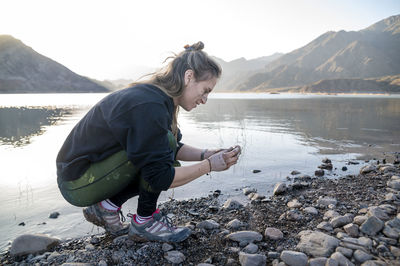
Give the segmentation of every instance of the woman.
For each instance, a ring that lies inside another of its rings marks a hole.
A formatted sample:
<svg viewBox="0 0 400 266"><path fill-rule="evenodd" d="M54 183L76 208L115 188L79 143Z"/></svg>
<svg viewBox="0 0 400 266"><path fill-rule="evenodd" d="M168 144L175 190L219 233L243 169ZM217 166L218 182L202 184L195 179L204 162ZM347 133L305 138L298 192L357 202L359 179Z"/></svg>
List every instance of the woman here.
<svg viewBox="0 0 400 266"><path fill-rule="evenodd" d="M241 147L219 150L203 150L181 143L182 136L177 126L177 117L179 106L188 112L200 104L205 104L209 95L221 74L221 68L202 50L204 46L202 41L190 46L185 46L185 50L174 57L164 70L154 74L148 81L134 84L130 87L110 94L94 106L73 129L65 141L57 157L57 171L59 188L65 199L75 206L88 207L83 209L84 216L89 222L104 227L107 232L116 235L127 233L128 228L119 217L122 204L134 196L139 196L138 201L137 214L133 215L129 228L129 234L132 238L140 239L177 242L186 239L190 234L190 229L183 227L174 227L166 216L157 209L157 200L161 191L184 185L209 172L226 170L237 162ZM176 167L175 160L192 161L200 161L188 166Z"/></svg>

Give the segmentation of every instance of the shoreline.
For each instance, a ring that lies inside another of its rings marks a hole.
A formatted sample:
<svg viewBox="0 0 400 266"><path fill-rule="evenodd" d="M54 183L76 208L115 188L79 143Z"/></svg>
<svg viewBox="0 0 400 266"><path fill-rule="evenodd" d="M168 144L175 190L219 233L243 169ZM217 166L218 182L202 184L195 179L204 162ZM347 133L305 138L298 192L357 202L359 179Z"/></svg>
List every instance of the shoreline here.
<svg viewBox="0 0 400 266"><path fill-rule="evenodd" d="M243 193L248 194L249 203L244 206L232 199L228 199L224 205L219 201L221 191L217 190L207 197L184 200L171 200L161 204L160 209L174 215L172 218L176 224L191 226L192 235L182 243L166 244L155 242L137 243L124 236L115 238L102 234L64 240L48 251L33 255L14 257L8 251L1 256L0 264L29 263L49 264L76 263L91 263L91 265L133 264L144 265L149 264L162 265L175 263L185 265L197 265L204 262L210 265L272 265L295 258L299 260L315 260L316 254L300 245L304 236L300 237L299 232L309 230L322 233L337 240L337 246L328 250L325 256L318 256L319 260L346 260L359 266L365 258L375 261L367 265L399 265L400 253L399 233L394 234L383 228L372 235L362 232L363 224L368 218L378 216L386 225L390 220L400 219L400 186L398 190L396 184L400 184L400 165L398 160L400 153L397 153L394 159L383 164L383 159L363 167L358 175L343 175L334 179L293 173L285 183L286 191L281 194L275 192L273 196L265 198L264 191L255 192L252 188L246 188ZM232 240L232 234L242 231L251 231L257 238L250 241L243 239L239 241ZM357 242L360 238L367 241L366 246ZM338 225L338 220L350 219L351 219ZM273 233L267 233L267 228L274 228ZM256 264L247 263L257 261ZM348 241L354 242L351 246Z"/></svg>

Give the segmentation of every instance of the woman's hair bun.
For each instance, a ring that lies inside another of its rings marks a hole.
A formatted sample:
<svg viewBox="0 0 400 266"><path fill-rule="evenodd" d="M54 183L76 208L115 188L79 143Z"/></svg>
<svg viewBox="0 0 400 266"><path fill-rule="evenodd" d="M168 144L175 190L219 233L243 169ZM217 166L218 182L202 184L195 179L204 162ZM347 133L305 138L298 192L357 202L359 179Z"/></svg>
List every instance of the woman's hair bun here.
<svg viewBox="0 0 400 266"><path fill-rule="evenodd" d="M188 51L201 51L204 47L204 43L200 41L194 44L190 45L188 45L188 44L184 46L185 50Z"/></svg>

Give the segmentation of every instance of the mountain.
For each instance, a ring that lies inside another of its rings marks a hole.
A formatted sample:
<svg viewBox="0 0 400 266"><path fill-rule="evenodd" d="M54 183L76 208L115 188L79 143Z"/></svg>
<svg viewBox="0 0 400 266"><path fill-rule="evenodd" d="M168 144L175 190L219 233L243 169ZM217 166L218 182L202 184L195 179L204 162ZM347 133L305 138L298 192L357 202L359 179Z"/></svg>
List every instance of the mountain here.
<svg viewBox="0 0 400 266"><path fill-rule="evenodd" d="M242 57L229 62L227 62L217 57L213 57L220 65L222 69L222 75L215 88L215 91L231 91L243 80L260 71L264 71L266 66L271 62L283 55L279 53L275 53L275 54L268 56L261 57L249 60Z"/></svg>
<svg viewBox="0 0 400 266"><path fill-rule="evenodd" d="M109 92L107 88L92 81L85 77L78 75L62 65L38 53L18 40L8 35L0 35L0 93L28 93L81 92Z"/></svg>
<svg viewBox="0 0 400 266"><path fill-rule="evenodd" d="M235 87L235 90L243 91L256 90L262 91L269 88L300 87L325 79L343 79L356 78L361 79L400 74L400 15L396 15L380 21L361 31L351 31L327 32L306 45L280 57L267 65L264 71L260 71L252 75Z"/></svg>

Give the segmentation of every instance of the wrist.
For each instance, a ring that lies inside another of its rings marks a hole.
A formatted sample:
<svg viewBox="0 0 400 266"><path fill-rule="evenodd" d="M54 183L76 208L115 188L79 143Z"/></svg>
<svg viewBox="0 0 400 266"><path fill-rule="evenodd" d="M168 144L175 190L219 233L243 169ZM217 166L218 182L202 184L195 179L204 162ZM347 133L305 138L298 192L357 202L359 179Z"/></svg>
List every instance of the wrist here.
<svg viewBox="0 0 400 266"><path fill-rule="evenodd" d="M209 158L206 158L206 159L208 163L209 169L208 173L210 173L212 171L211 162Z"/></svg>

